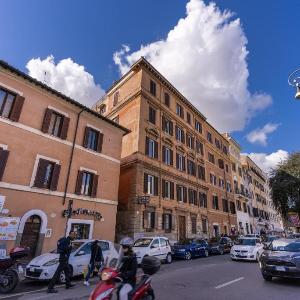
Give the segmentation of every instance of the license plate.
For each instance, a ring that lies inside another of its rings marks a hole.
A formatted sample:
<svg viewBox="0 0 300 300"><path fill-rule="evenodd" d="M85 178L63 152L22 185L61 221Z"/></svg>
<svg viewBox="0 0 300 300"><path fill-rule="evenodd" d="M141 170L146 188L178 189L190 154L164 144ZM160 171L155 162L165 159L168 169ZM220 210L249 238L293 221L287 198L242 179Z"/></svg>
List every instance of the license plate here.
<svg viewBox="0 0 300 300"><path fill-rule="evenodd" d="M275 269L277 271L285 271L285 267L281 266L276 266Z"/></svg>
<svg viewBox="0 0 300 300"><path fill-rule="evenodd" d="M24 270L22 266L20 264L18 267L18 273L23 274L24 272Z"/></svg>

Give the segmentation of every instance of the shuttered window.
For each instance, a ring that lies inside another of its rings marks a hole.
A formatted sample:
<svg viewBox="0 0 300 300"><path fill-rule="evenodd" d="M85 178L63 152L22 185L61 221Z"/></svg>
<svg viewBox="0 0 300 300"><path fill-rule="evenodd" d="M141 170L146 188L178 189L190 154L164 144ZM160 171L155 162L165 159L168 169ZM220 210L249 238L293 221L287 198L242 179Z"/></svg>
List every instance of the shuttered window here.
<svg viewBox="0 0 300 300"><path fill-rule="evenodd" d="M186 160L184 156L180 154L176 153L176 168L181 171L185 171L186 169Z"/></svg>
<svg viewBox="0 0 300 300"><path fill-rule="evenodd" d="M99 131L93 128L86 126L85 131L83 145L86 148L100 153L101 152L102 152L103 139L104 135Z"/></svg>
<svg viewBox="0 0 300 300"><path fill-rule="evenodd" d="M192 161L188 159L187 162L187 170L189 175L196 176L196 167L195 162Z"/></svg>
<svg viewBox="0 0 300 300"><path fill-rule="evenodd" d="M151 211L146 210L148 211L144 211L143 216L143 227L146 229L154 229L156 224L156 215L155 210L149 210Z"/></svg>
<svg viewBox="0 0 300 300"><path fill-rule="evenodd" d="M204 155L204 152L203 143L202 143L198 140L196 140L196 152L202 155Z"/></svg>
<svg viewBox="0 0 300 300"><path fill-rule="evenodd" d="M151 124L156 124L156 110L150 106L149 109L149 122L153 123Z"/></svg>
<svg viewBox="0 0 300 300"><path fill-rule="evenodd" d="M218 196L214 195L212 197L212 205L213 209L219 210L219 207Z"/></svg>
<svg viewBox="0 0 300 300"><path fill-rule="evenodd" d="M198 178L201 180L205 181L205 167L201 165L198 165Z"/></svg>
<svg viewBox="0 0 300 300"><path fill-rule="evenodd" d="M202 218L202 232L206 234L208 231L208 223L206 218Z"/></svg>
<svg viewBox="0 0 300 300"><path fill-rule="evenodd" d="M176 139L182 143L185 143L185 137L184 130L178 126L176 124L175 129Z"/></svg>
<svg viewBox="0 0 300 300"><path fill-rule="evenodd" d="M163 146L162 149L162 158L164 163L168 165L173 165L173 150L172 150L169 148L165 146Z"/></svg>
<svg viewBox="0 0 300 300"><path fill-rule="evenodd" d="M202 133L202 125L199 121L195 120L195 129L200 133Z"/></svg>
<svg viewBox="0 0 300 300"><path fill-rule="evenodd" d="M162 130L166 133L167 133L172 136L173 136L173 122L165 118L167 117L163 116L162 117Z"/></svg>
<svg viewBox="0 0 300 300"><path fill-rule="evenodd" d="M228 200L224 199L222 199L223 212L229 212Z"/></svg>
<svg viewBox="0 0 300 300"><path fill-rule="evenodd" d="M78 173L75 191L76 194L81 195L93 197L97 197L98 182L99 175L86 171L82 170L79 170Z"/></svg>
<svg viewBox="0 0 300 300"><path fill-rule="evenodd" d="M170 181L163 179L162 180L162 197L168 199L174 199L174 183Z"/></svg>
<svg viewBox="0 0 300 300"><path fill-rule="evenodd" d="M198 204L197 199L197 192L195 190L191 189L188 190L189 198L189 203L192 204L196 205Z"/></svg>
<svg viewBox="0 0 300 300"><path fill-rule="evenodd" d="M200 207L208 208L207 207L207 195L204 193L199 192L199 203Z"/></svg>
<svg viewBox="0 0 300 300"><path fill-rule="evenodd" d="M195 216L191 216L191 233L193 234L197 234L197 217Z"/></svg>
<svg viewBox="0 0 300 300"><path fill-rule="evenodd" d="M119 100L119 91L117 91L114 93L113 100L113 106L116 106Z"/></svg>
<svg viewBox="0 0 300 300"><path fill-rule="evenodd" d="M4 173L8 158L9 154L9 151L7 150L2 149L4 148L0 148L0 180L1 182L4 174Z"/></svg>
<svg viewBox="0 0 300 300"><path fill-rule="evenodd" d="M177 199L178 202L187 202L187 188L181 185L177 185L176 187Z"/></svg>
<svg viewBox="0 0 300 300"><path fill-rule="evenodd" d="M20 117L21 112L25 98L21 96L7 90L1 87L0 88L0 116L6 118L7 118L13 121L18 122Z"/></svg>
<svg viewBox="0 0 300 300"><path fill-rule="evenodd" d="M66 139L69 126L70 119L67 117L49 108L47 108L45 112L44 118L42 126L42 132L47 133L60 138L62 139Z"/></svg>
<svg viewBox="0 0 300 300"><path fill-rule="evenodd" d="M230 213L232 214L236 214L236 212L235 203L231 201L230 200L230 205L229 203L230 209Z"/></svg>
<svg viewBox="0 0 300 300"><path fill-rule="evenodd" d="M184 118L184 111L183 107L179 104L177 102L176 107L176 114L182 118Z"/></svg>
<svg viewBox="0 0 300 300"><path fill-rule="evenodd" d="M162 216L162 229L166 230L164 231L167 232L171 232L172 228L172 214L170 213L164 213Z"/></svg>
<svg viewBox="0 0 300 300"><path fill-rule="evenodd" d="M150 93L154 96L156 96L156 83L152 80L150 80Z"/></svg>
<svg viewBox="0 0 300 300"><path fill-rule="evenodd" d="M164 96L164 103L168 108L170 105L170 95L167 93L165 93Z"/></svg>
<svg viewBox="0 0 300 300"><path fill-rule="evenodd" d="M190 149L194 149L194 138L188 134L187 135L186 139L187 141L187 145Z"/></svg>
<svg viewBox="0 0 300 300"><path fill-rule="evenodd" d="M151 195L158 196L158 177L145 173L144 174L144 193Z"/></svg>
<svg viewBox="0 0 300 300"><path fill-rule="evenodd" d="M146 137L145 148L145 154L149 157L154 158L158 158L158 142L148 137Z"/></svg>
<svg viewBox="0 0 300 300"><path fill-rule="evenodd" d="M34 187L45 189L49 189L54 191L57 190L58 181L59 177L60 171L61 166L55 162L40 158L39 160L37 169L34 183Z"/></svg>

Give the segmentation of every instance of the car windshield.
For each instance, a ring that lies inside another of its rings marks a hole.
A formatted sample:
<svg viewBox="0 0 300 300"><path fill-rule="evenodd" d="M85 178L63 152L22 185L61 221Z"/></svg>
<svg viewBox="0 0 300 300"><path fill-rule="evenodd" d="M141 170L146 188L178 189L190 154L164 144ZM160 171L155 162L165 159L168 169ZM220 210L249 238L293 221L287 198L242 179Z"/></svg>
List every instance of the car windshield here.
<svg viewBox="0 0 300 300"><path fill-rule="evenodd" d="M154 239L146 238L142 238L140 239L139 239L135 241L133 246L136 247L148 247L152 241Z"/></svg>
<svg viewBox="0 0 300 300"><path fill-rule="evenodd" d="M84 244L84 242L75 241L77 242L72 242L71 244L72 248L71 252L73 252L77 250L78 248ZM57 249L55 249L50 252L51 253L57 253Z"/></svg>
<svg viewBox="0 0 300 300"><path fill-rule="evenodd" d="M239 239L237 242L238 245L253 246L257 245L256 244L256 239Z"/></svg>
<svg viewBox="0 0 300 300"><path fill-rule="evenodd" d="M281 251L296 252L300 252L300 242L298 241L282 241L276 240L278 241L273 241L271 245L271 249L274 251Z"/></svg>

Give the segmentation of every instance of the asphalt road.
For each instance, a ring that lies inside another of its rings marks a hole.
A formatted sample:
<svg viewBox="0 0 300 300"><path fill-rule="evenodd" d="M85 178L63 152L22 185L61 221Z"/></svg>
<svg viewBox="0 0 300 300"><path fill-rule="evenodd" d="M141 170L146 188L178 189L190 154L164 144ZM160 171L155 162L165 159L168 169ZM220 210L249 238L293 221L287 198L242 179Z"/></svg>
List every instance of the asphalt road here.
<svg viewBox="0 0 300 300"><path fill-rule="evenodd" d="M157 274L153 276L153 285L156 295L157 300L227 300L265 300L300 299L300 281L296 280L291 280L275 279L271 282L266 282L262 279L259 268L257 263L243 262L232 262L227 254L223 256L213 256L206 258L201 258L188 261L176 261L170 265L162 265L161 269ZM41 283L22 282L14 294L8 295L0 295L0 299L22 300L53 299L75 300L87 299L98 279L94 278L91 287L85 287L82 283L82 279L76 279L76 287L70 290L60 287L58 294L50 295L45 293L46 285Z"/></svg>

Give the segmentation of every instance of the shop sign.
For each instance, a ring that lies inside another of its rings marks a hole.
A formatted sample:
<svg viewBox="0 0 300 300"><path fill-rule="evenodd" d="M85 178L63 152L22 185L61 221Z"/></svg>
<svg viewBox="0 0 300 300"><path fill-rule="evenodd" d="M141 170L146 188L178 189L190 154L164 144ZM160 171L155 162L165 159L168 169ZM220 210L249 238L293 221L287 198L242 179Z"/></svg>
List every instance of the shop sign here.
<svg viewBox="0 0 300 300"><path fill-rule="evenodd" d="M5 200L5 196L1 195L0 196L0 211L1 213L4 207Z"/></svg>
<svg viewBox="0 0 300 300"><path fill-rule="evenodd" d="M150 201L150 196L138 196L137 199L137 203L140 204L148 204Z"/></svg>
<svg viewBox="0 0 300 300"><path fill-rule="evenodd" d="M102 216L100 212L87 209L80 208L72 210L71 215L73 216L80 215L93 216L95 220L101 220L102 218ZM64 210L62 214L63 217L70 217L69 211L68 210Z"/></svg>
<svg viewBox="0 0 300 300"><path fill-rule="evenodd" d="M46 229L45 238L50 238L52 235L52 229L48 228Z"/></svg>
<svg viewBox="0 0 300 300"><path fill-rule="evenodd" d="M0 240L15 240L16 238L18 228L19 224L20 218L14 217L0 217Z"/></svg>

